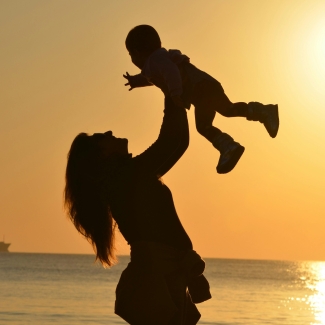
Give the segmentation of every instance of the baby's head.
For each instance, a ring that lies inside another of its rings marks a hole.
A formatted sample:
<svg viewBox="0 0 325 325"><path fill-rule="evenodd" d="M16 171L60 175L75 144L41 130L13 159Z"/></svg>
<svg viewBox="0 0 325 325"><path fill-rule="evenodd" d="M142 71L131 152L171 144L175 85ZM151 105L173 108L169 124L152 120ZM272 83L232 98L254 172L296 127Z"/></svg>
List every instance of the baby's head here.
<svg viewBox="0 0 325 325"><path fill-rule="evenodd" d="M159 36L156 30L152 27L148 25L139 25L130 30L127 36L125 43L131 57L132 61L138 68L142 69L146 60L153 52L161 47L161 41Z"/></svg>

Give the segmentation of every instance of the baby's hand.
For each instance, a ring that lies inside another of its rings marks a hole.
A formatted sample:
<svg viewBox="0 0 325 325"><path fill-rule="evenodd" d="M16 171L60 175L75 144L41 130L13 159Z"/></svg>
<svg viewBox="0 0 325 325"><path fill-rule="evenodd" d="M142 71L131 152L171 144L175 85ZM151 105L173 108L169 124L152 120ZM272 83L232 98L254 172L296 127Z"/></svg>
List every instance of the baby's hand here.
<svg viewBox="0 0 325 325"><path fill-rule="evenodd" d="M129 74L127 71L125 75L123 75L124 78L128 80L128 82L124 85L126 86L130 86L129 91L130 91L135 88L135 84L132 81L132 80L134 76L129 75Z"/></svg>
<svg viewBox="0 0 325 325"><path fill-rule="evenodd" d="M171 96L172 99L175 105L179 107L185 108L185 105L182 99L179 95L174 95L176 96Z"/></svg>

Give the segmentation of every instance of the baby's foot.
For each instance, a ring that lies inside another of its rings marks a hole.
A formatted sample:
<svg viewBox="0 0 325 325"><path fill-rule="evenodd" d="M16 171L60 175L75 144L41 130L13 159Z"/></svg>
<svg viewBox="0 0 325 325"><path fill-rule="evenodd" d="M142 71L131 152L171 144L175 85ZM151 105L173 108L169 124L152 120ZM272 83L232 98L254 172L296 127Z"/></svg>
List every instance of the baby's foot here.
<svg viewBox="0 0 325 325"><path fill-rule="evenodd" d="M247 120L249 120L260 121L265 127L267 131L272 138L275 138L278 132L279 126L279 124L278 105L274 105L270 104L268 105L264 105L258 102L250 102L248 105Z"/></svg>
<svg viewBox="0 0 325 325"><path fill-rule="evenodd" d="M224 174L230 172L234 168L244 152L245 148L238 143L234 141L232 137L225 133L221 133L215 140L213 144L215 148L217 148L220 152L220 157L216 169L219 174Z"/></svg>

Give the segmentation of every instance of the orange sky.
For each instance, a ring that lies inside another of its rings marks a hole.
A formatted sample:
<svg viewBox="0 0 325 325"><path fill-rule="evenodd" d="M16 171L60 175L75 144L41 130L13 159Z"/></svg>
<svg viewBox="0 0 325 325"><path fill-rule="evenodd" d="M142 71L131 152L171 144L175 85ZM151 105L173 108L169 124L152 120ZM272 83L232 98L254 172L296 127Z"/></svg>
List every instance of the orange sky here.
<svg viewBox="0 0 325 325"><path fill-rule="evenodd" d="M214 124L229 134L247 148L241 160L231 173L219 176L215 170L219 156L217 151L195 131L193 109L188 112L191 138L188 151L164 180L172 191L179 216L197 251L204 257L325 260L325 169L325 0L226 0L190 1L186 0L130 1L79 0L59 1L14 0L0 2L0 109L0 143L2 150L0 165L0 241L4 234L12 252L91 253L91 246L80 237L64 215L62 200L66 155L74 136L82 131L93 133L112 129L116 136L129 138L129 150L135 155L147 148L157 137L162 117L163 99L161 92L153 87L128 92L124 85L123 73L138 74L124 46L125 35L133 26L144 23L153 25L160 34L164 47L179 49L191 58L191 62L212 75L221 82L231 101L256 101L280 104L280 130L276 139L271 139L261 124L240 118L228 119L217 115ZM118 245L120 255L129 252L126 243L119 236Z"/></svg>

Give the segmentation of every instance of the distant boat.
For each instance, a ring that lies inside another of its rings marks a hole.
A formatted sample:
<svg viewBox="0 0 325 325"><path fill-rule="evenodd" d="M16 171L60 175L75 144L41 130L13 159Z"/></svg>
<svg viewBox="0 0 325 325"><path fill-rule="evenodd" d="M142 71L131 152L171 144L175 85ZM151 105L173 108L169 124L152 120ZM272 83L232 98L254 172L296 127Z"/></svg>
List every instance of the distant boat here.
<svg viewBox="0 0 325 325"><path fill-rule="evenodd" d="M3 241L1 241L0 244L0 252L9 252L8 249L8 248L11 244L10 243L6 243Z"/></svg>

